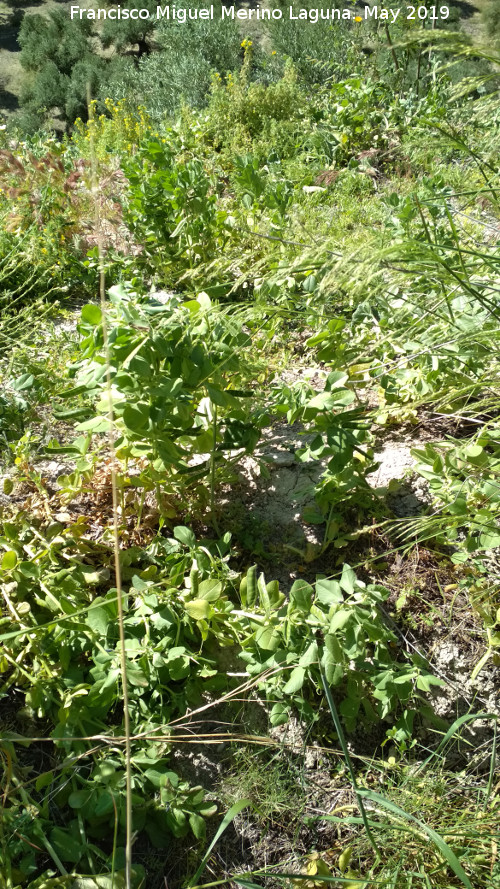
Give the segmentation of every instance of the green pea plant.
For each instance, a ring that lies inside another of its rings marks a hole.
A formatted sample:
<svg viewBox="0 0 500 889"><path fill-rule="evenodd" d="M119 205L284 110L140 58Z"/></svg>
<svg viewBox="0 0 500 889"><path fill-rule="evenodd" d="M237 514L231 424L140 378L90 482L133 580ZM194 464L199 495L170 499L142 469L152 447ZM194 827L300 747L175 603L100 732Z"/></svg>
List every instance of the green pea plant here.
<svg viewBox="0 0 500 889"><path fill-rule="evenodd" d="M286 210L291 200L293 193L293 187L291 182L282 175L280 162L268 163L264 168L259 162L258 158L250 154L239 156L234 159L235 171L233 177L236 186L241 195L242 204L246 209L260 215L267 212L270 216L271 228L278 231L282 229L286 220Z"/></svg>
<svg viewBox="0 0 500 889"><path fill-rule="evenodd" d="M324 542L315 556L323 552L332 544L336 547L344 547L349 539L349 513L361 512L377 500L364 475L374 469L373 454L370 448L371 438L365 409L359 406L349 407L356 400L355 392L344 384L349 383L348 374L341 371L332 371L326 377L324 391L316 392L307 384L300 383L291 388L284 386L276 395L277 413L286 413L288 423L301 422L308 437L307 443L296 451L296 457L301 463L322 462L324 467L318 482L311 488L315 501L315 506L304 511L303 519L312 523L325 525Z"/></svg>
<svg viewBox="0 0 500 889"><path fill-rule="evenodd" d="M452 547L451 561L457 566L462 566L465 573L460 582L484 628L486 650L472 671L472 678L476 677L488 660L496 657L500 646L500 610L498 606L498 585L491 575L491 564L496 549L500 544L499 515L500 493L500 428L495 421L483 426L479 433L464 441L454 439L413 449L412 453L417 460L415 471L428 482L433 501L431 514L419 522L411 523L408 530L422 539L432 539L442 546Z"/></svg>
<svg viewBox="0 0 500 889"><path fill-rule="evenodd" d="M123 198L124 219L130 231L141 247L141 253L135 260L149 269L153 267L164 276L168 274L178 279L187 277L192 280L197 279L197 268L212 259L215 249L223 246L225 213L217 208L214 177L207 172L202 162L196 158L176 159L174 146L161 139L147 136L132 157L123 158L123 169L129 187Z"/></svg>
<svg viewBox="0 0 500 889"><path fill-rule="evenodd" d="M270 701L274 702L270 712L271 725L280 725L288 721L292 707L309 720L317 719L317 697L322 688L321 669L339 701L339 709L347 730L352 731L361 721L376 722L404 709L396 725L401 741L410 733L414 716L420 705L419 692L428 692L432 684L442 684L416 655L408 661L400 659L396 636L384 621L379 607L388 599L389 591L382 586L362 583L348 565L344 565L340 581L318 575L314 586L302 580L295 581L286 600L276 581L266 584L263 574L257 578L255 566L250 569L240 585L241 608L252 612L248 617L251 634L244 640L241 655L251 676L265 675L260 685Z"/></svg>
<svg viewBox="0 0 500 889"><path fill-rule="evenodd" d="M219 469L231 466L243 453L252 451L260 436L260 426L266 422L265 411L256 404L252 387L257 365L251 354L251 338L241 319L215 309L205 293L190 301L171 294L165 303L149 299L141 302L122 286L111 290L109 315L107 319L113 423L116 454L125 471L119 486L140 494L138 505L132 503L140 526L146 495L153 491L160 512L171 510L174 499L189 494L203 509L209 500L213 514L216 480ZM75 384L62 395L67 399L85 396L94 416L78 425L80 433L98 435L108 430L110 422L102 309L90 304L83 308L79 329L82 336L81 356L71 369ZM86 472L90 457L83 454Z"/></svg>
<svg viewBox="0 0 500 889"><path fill-rule="evenodd" d="M9 846L9 860L20 881L37 870L40 843L63 876L69 867L90 867L91 873L112 865L121 866L126 813L124 754L118 739L123 735L117 592L110 585L111 547L88 539L85 519L65 527L55 521L40 530L21 517L15 522L4 521L0 541L0 585L9 612L0 661L0 699L13 692L23 700L23 718L48 734L53 754L37 763L35 779L20 793L22 766L10 746L7 751L10 778L7 787L0 840ZM228 566L230 535L215 541L198 542L189 528L178 526L171 539L160 536L145 549L131 547L122 553L129 712L133 729L133 796L134 830L144 833L155 848L168 846L169 837L191 834L200 841L205 837L205 819L216 813L216 804L200 786L192 786L173 769L170 761L169 722L201 704L205 694L217 695L227 690L228 678L218 670L217 653L221 647L237 644L242 630L231 599L236 597L236 575ZM94 745L94 735L108 738L109 743ZM108 845L102 838L115 837Z"/></svg>

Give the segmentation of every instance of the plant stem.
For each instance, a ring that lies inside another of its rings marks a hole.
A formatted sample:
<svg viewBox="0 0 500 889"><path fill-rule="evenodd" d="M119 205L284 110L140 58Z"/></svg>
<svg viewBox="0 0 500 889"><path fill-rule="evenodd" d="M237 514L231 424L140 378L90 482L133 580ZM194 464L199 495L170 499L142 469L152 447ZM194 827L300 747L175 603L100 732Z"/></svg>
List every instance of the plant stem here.
<svg viewBox="0 0 500 889"><path fill-rule="evenodd" d="M215 512L215 484L216 462L217 427L217 406L212 402L210 402L212 411L212 427L213 431L211 459L210 478L210 503L212 524L216 532L220 537L220 532Z"/></svg>
<svg viewBox="0 0 500 889"><path fill-rule="evenodd" d="M335 727L348 769L363 823L369 841L377 857L381 859L381 854L370 828L368 822L366 811L357 784L353 766L349 754L345 738L336 706L322 666L320 658L319 667L323 686L329 707Z"/></svg>

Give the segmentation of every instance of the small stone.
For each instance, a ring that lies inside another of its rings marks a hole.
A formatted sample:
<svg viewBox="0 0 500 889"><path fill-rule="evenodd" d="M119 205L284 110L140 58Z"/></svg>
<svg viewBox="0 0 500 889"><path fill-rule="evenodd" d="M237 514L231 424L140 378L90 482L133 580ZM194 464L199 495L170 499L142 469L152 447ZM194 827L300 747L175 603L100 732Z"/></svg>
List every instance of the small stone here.
<svg viewBox="0 0 500 889"><path fill-rule="evenodd" d="M288 451L272 451L274 452L269 452L262 455L263 460L272 467L280 468L293 466L295 463L295 454Z"/></svg>

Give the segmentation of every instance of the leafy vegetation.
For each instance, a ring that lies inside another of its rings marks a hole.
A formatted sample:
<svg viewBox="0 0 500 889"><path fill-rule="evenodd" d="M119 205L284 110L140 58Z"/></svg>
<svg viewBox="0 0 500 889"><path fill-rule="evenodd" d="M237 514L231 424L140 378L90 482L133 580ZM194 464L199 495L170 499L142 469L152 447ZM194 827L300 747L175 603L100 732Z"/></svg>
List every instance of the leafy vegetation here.
<svg viewBox="0 0 500 889"><path fill-rule="evenodd" d="M499 654L499 280L498 57L462 36L457 10L430 22L431 6L414 23L261 21L71 22L63 5L45 15L25 14L18 32L26 78L20 111L0 128L0 642L0 757L2 769L0 889L115 889L135 886L282 885L313 889L324 883L362 887L493 887L499 885L496 673ZM402 440L409 474L383 460Z"/></svg>

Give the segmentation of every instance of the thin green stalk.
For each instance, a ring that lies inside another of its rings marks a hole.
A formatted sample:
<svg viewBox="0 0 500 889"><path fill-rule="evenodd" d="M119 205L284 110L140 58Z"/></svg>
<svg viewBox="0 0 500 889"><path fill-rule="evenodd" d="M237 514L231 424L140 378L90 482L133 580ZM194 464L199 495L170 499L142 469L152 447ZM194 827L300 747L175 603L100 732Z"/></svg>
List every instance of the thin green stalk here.
<svg viewBox="0 0 500 889"><path fill-rule="evenodd" d="M492 790L495 773L497 758L497 732L498 724L496 720L494 723L494 733L492 749L491 753L490 766L488 781L483 809L486 809L489 803Z"/></svg>
<svg viewBox="0 0 500 889"><path fill-rule="evenodd" d="M113 538L115 581L117 600L120 658L120 668L122 683L125 748L126 818L125 861L125 889L132 889L132 753L127 668L127 660L125 644L124 615L122 589L118 516L118 505L117 464L114 436L114 414L113 407L110 350L107 325L107 314L104 253L99 213L97 163L95 147L91 140L92 181L95 198L95 229L97 234L100 274L100 300L102 319L103 341L106 365L106 380L109 427L108 438L110 454L113 519ZM93 118L93 107L88 88L88 97L89 119ZM90 131L92 140L93 130L91 126Z"/></svg>
<svg viewBox="0 0 500 889"><path fill-rule="evenodd" d="M210 503L212 524L216 532L220 537L220 532L215 512L215 488L216 466L217 423L217 406L211 400L212 420L212 428L213 432L210 473Z"/></svg>
<svg viewBox="0 0 500 889"><path fill-rule="evenodd" d="M352 784L367 837L378 859L381 859L381 853L371 831L363 801L358 787L352 762L348 750L345 738L336 706L321 663L321 658L319 662L319 667L323 686L332 717L349 772Z"/></svg>

